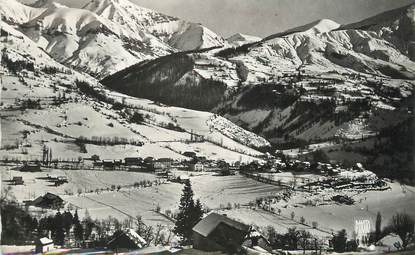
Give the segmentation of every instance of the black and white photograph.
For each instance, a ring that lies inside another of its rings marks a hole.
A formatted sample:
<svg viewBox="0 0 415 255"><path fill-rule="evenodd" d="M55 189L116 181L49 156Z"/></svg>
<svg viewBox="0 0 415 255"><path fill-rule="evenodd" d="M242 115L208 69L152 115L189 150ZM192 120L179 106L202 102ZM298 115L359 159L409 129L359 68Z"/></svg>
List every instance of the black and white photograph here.
<svg viewBox="0 0 415 255"><path fill-rule="evenodd" d="M380 254L415 255L415 0L0 0L0 255L63 254L200 255L375 255Z"/></svg>

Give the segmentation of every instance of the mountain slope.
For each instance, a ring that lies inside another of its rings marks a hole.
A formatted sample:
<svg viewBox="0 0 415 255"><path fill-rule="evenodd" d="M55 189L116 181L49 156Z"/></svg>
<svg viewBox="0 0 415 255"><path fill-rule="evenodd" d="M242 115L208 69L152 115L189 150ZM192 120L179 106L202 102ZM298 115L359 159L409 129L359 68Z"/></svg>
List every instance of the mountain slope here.
<svg viewBox="0 0 415 255"><path fill-rule="evenodd" d="M10 0L0 0L0 13L2 17L3 21L5 21L11 24L20 24L26 22L27 22L32 19L41 14L44 10L42 9L29 7L18 2L13 0L9 1Z"/></svg>
<svg viewBox="0 0 415 255"><path fill-rule="evenodd" d="M306 143L339 139L354 139L375 136L377 132L391 125L395 125L410 117L406 111L407 101L413 93L415 64L410 58L408 52L403 51L396 38L394 45L391 35L347 27L330 20L320 20L309 24L267 37L259 42L252 42L236 48L175 55L153 61L147 65L136 65L102 81L105 85L128 94L149 96L154 100L177 105L187 102L186 107L197 109L201 106L196 103L188 102L188 95L179 93L187 86L196 91L200 89L206 91L202 101L214 103L204 107L209 110L215 103L214 110L241 126L262 135L277 144L295 144L300 140ZM403 14L402 19L408 16L414 6L408 6ZM218 90L215 86L218 81L227 86ZM142 94L144 86L152 91L150 95ZM163 95L166 90L168 95L175 95L174 99ZM384 119L378 119L377 115L383 115Z"/></svg>
<svg viewBox="0 0 415 255"><path fill-rule="evenodd" d="M230 162L242 160L247 162L260 159L262 153L253 148L269 147L269 143L264 139L235 125L227 120L209 112L202 112L160 105L148 100L131 97L108 90L91 77L73 70L56 62L33 41L13 26L4 23L1 28L0 41L4 48L1 53L2 60L0 68L2 80L1 106L2 144L0 151L2 159L32 160L41 159L42 151L45 147L53 151L53 158L60 160L75 160L96 154L105 159L121 159L128 156L136 156L160 158L188 159L182 154L187 151L197 152L198 155L213 159L223 159ZM143 116L140 121L133 121L133 115ZM194 135L200 136L198 141L191 140Z"/></svg>
<svg viewBox="0 0 415 255"><path fill-rule="evenodd" d="M184 21L177 18L162 14L155 11L138 6L126 0L104 0L100 1L91 1L82 8L93 12L100 16L112 21L134 32L144 30L149 32L156 37L168 44L172 47L181 51L193 50L220 46L224 46L224 40L210 30L199 24Z"/></svg>
<svg viewBox="0 0 415 255"><path fill-rule="evenodd" d="M57 60L62 63L93 75L97 77L103 77L107 75L136 63L142 60L164 55L174 51L152 36L139 31L134 34L115 24L110 21L104 19L89 11L80 9L70 8L47 1L43 1L34 5L46 8L42 14L26 23L22 24L22 31L34 40Z"/></svg>
<svg viewBox="0 0 415 255"><path fill-rule="evenodd" d="M413 62L415 59L415 4L407 6L377 15L368 19L363 20L359 22L343 26L342 29L357 29L376 32L375 33L379 36L387 40L396 46L404 53L408 54L408 56Z"/></svg>

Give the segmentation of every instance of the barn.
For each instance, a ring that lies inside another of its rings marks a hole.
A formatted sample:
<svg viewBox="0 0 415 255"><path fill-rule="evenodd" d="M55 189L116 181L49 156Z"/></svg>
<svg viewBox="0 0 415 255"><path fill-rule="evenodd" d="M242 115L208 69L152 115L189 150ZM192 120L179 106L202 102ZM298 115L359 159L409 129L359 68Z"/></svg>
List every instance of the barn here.
<svg viewBox="0 0 415 255"><path fill-rule="evenodd" d="M220 251L231 254L240 252L242 248L242 245L250 231L250 227L242 223L233 220L223 215L215 213L211 213L199 222L193 229L193 248L198 250L207 251Z"/></svg>

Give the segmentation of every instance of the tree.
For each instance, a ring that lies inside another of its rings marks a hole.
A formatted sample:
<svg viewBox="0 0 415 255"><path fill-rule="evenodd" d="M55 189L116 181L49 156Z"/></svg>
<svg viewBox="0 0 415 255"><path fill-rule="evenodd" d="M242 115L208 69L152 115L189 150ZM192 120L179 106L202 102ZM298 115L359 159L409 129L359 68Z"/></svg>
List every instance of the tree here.
<svg viewBox="0 0 415 255"><path fill-rule="evenodd" d="M327 155L324 151L319 149L320 150L317 150L313 152L312 153L312 157L314 162L319 162L328 163L329 161L329 159Z"/></svg>
<svg viewBox="0 0 415 255"><path fill-rule="evenodd" d="M192 228L200 221L203 214L203 210L201 210L201 206L200 201L197 201L196 206L193 199L193 192L191 186L190 181L187 181L183 189L183 193L181 199L180 198L179 212L178 212L174 230L173 232L182 237L182 244L185 245L191 244Z"/></svg>
<svg viewBox="0 0 415 255"><path fill-rule="evenodd" d="M134 113L130 120L133 123L140 124L144 122L145 120L144 116L143 114L138 112L134 112Z"/></svg>
<svg viewBox="0 0 415 255"><path fill-rule="evenodd" d="M290 249L296 250L298 246L299 238L299 230L298 232L294 226L293 228L289 228L287 233L286 235L287 243Z"/></svg>
<svg viewBox="0 0 415 255"><path fill-rule="evenodd" d="M64 245L65 237L64 227L62 214L58 211L55 216L54 220L54 224L56 231L54 237L54 241L59 245Z"/></svg>
<svg viewBox="0 0 415 255"><path fill-rule="evenodd" d="M73 218L72 214L68 211L66 211L62 214L63 220L63 228L64 228L67 235L69 235L71 227L72 227L73 222Z"/></svg>
<svg viewBox="0 0 415 255"><path fill-rule="evenodd" d="M375 228L375 241L378 241L381 237L381 224L382 218L380 212L377 213Z"/></svg>
<svg viewBox="0 0 415 255"><path fill-rule="evenodd" d="M89 239L92 232L93 226L94 228L94 223L89 214L88 210L85 211L84 226L84 236L85 240L87 240Z"/></svg>
<svg viewBox="0 0 415 255"><path fill-rule="evenodd" d="M402 245L403 249L407 249L406 248L409 243L414 237L414 221L408 214L404 213L397 213L397 214L393 216L389 225L390 228L392 232L396 233L402 240Z"/></svg>
<svg viewBox="0 0 415 255"><path fill-rule="evenodd" d="M306 247L307 248L310 244L310 240L312 237L313 236L309 232L305 230L301 230L298 235L299 237L299 242L300 246L303 250L303 254L305 254Z"/></svg>
<svg viewBox="0 0 415 255"><path fill-rule="evenodd" d="M332 241L334 250L337 252L345 252L346 248L347 236L346 230L344 229L340 231L333 237Z"/></svg>
<svg viewBox="0 0 415 255"><path fill-rule="evenodd" d="M301 224L305 224L305 219L302 215L300 218L300 220Z"/></svg>
<svg viewBox="0 0 415 255"><path fill-rule="evenodd" d="M79 220L78 213L76 209L74 216L73 217L74 233L75 239L77 242L81 242L83 241L83 237L84 233L83 227Z"/></svg>

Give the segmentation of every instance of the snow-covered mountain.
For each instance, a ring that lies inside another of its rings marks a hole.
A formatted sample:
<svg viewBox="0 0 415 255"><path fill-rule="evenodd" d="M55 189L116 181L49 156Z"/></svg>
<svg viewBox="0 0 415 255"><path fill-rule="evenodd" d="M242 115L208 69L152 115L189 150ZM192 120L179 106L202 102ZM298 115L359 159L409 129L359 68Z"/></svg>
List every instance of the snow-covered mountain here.
<svg viewBox="0 0 415 255"><path fill-rule="evenodd" d="M162 14L152 10L138 6L126 0L92 0L82 8L91 11L128 29L133 32L143 30L150 32L153 35L177 50L184 51L223 46L225 43L224 39L200 24L184 21L177 18Z"/></svg>
<svg viewBox="0 0 415 255"><path fill-rule="evenodd" d="M8 23L20 25L20 30L36 42L56 60L63 64L88 73L96 77L101 78L144 60L160 57L177 51L216 47L224 46L224 40L219 36L201 25L184 21L144 8L135 5L126 0L107 0L91 1L80 9L66 7L51 0L39 0L30 6L26 6L14 0L3 0L0 10Z"/></svg>
<svg viewBox="0 0 415 255"><path fill-rule="evenodd" d="M261 40L262 40L262 38L254 36L242 34L240 33L236 33L225 40L229 43L229 44L235 47L237 47L241 46L245 44L257 42Z"/></svg>
<svg viewBox="0 0 415 255"><path fill-rule="evenodd" d="M389 128L401 125L411 118L414 94L415 64L412 60L411 46L413 42L414 4L394 11L385 13L353 25L341 25L333 21L325 19L269 36L260 41L248 43L236 48L209 51L204 53L176 54L158 59L143 65L135 65L103 80L103 84L127 94L147 97L157 101L197 109L213 110L237 124L269 139L276 145L284 144L288 145L316 143L341 140L354 141L358 139L371 139Z"/></svg>

